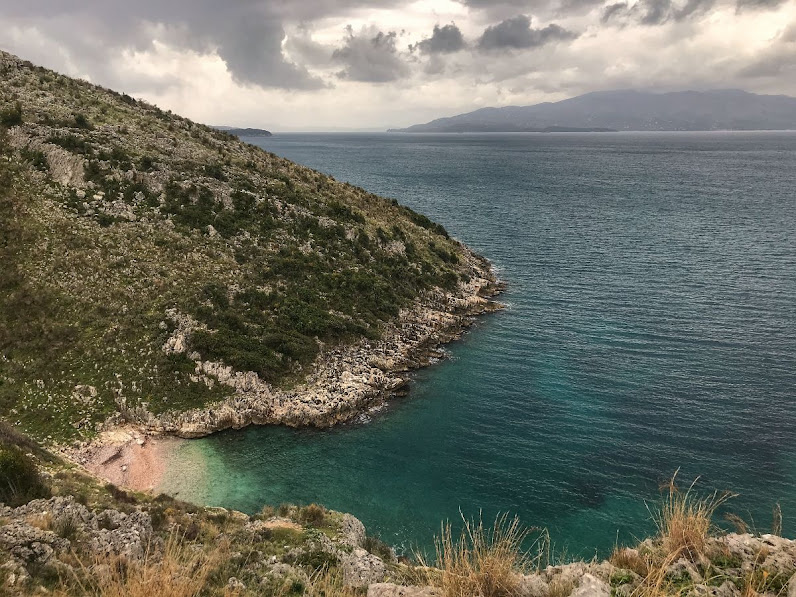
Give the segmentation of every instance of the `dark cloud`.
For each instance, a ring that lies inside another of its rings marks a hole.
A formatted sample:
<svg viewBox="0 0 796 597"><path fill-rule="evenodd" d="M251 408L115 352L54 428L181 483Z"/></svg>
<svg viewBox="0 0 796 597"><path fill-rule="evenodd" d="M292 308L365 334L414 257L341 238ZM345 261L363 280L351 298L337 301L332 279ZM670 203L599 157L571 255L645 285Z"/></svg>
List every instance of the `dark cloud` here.
<svg viewBox="0 0 796 597"><path fill-rule="evenodd" d="M496 25L490 26L484 31L478 43L478 48L486 51L504 49L524 49L538 47L552 42L569 40L574 39L578 35L555 24L551 24L541 29L532 29L531 24L531 18L525 15L520 15L507 19Z"/></svg>
<svg viewBox="0 0 796 597"><path fill-rule="evenodd" d="M546 18L571 16L577 14L581 14L604 4L604 0L458 0L461 4L478 11L492 20L503 20L519 13L531 14Z"/></svg>
<svg viewBox="0 0 796 597"><path fill-rule="evenodd" d="M786 0L737 0L736 7L737 11L741 12L745 10L773 10L784 4Z"/></svg>
<svg viewBox="0 0 796 597"><path fill-rule="evenodd" d="M373 27L364 28L356 35L350 25L347 29L348 34L342 47L335 50L332 57L335 62L341 63L345 67L337 74L340 78L357 81L377 83L383 83L398 80L408 75L408 67L398 53L396 47L397 34L393 32L385 33Z"/></svg>
<svg viewBox="0 0 796 597"><path fill-rule="evenodd" d="M461 31L454 23L442 27L435 25L432 36L421 41L410 47L411 50L418 50L422 53L429 54L440 54L453 53L464 49L466 45Z"/></svg>
<svg viewBox="0 0 796 597"><path fill-rule="evenodd" d="M343 15L352 10L363 7L388 8L400 4L402 0L311 0L299 2L288 0L228 0L222 3L211 0L138 0L131 2L113 2L105 0L30 0L23 2L3 2L3 25L19 24L23 26L33 24L51 41L63 47L65 54L104 84L115 84L114 74L107 72L108 55L129 50L144 50L152 48L153 30L164 36L159 40L170 45L201 52L216 52L225 62L233 78L238 82L268 88L311 89L324 86L321 80L312 76L302 65L295 64L284 55L281 44L286 41L285 22L309 21L331 15ZM58 61L58 56L48 62Z"/></svg>
<svg viewBox="0 0 796 597"><path fill-rule="evenodd" d="M661 25L668 22L682 22L693 16L697 16L707 13L714 5L716 0L687 0L683 5L678 5L669 0L641 0L635 4L631 6L626 2L620 2L609 5L604 8L601 19L603 23L627 24L632 22L644 25Z"/></svg>

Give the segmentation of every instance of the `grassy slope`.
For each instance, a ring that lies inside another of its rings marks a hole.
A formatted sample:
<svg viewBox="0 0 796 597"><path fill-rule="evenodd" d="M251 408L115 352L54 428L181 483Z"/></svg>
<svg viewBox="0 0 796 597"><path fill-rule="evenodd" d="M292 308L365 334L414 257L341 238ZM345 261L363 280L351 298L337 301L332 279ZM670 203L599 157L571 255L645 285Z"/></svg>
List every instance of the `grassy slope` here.
<svg viewBox="0 0 796 597"><path fill-rule="evenodd" d="M57 74L0 53L0 174L3 178L0 258L0 414L37 438L63 441L87 435L121 404L131 407L143 402L154 412L200 406L223 397L227 389L192 381L193 363L184 356L168 356L160 349L175 325L165 314L170 308L194 318L206 329L192 335L188 352L197 351L204 360L220 360L240 371L254 371L271 384L290 385L302 378L322 347L380 335L381 326L422 292L435 287L450 288L469 275L460 257L465 249L436 224L406 208L246 144L233 137L120 94Z"/></svg>

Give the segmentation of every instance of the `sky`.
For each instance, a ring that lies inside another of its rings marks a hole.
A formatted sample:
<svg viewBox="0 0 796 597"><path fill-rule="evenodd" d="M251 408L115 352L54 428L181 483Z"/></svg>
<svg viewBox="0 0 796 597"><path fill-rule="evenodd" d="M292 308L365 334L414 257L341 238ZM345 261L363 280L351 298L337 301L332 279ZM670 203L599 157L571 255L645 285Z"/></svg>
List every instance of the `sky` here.
<svg viewBox="0 0 796 597"><path fill-rule="evenodd" d="M796 95L796 0L377 0L124 0L0 0L0 48L41 65L123 92L207 124L269 128L276 131L371 130L405 126L489 106L522 105L559 100L592 91L630 88L657 91L736 88L759 93Z"/></svg>

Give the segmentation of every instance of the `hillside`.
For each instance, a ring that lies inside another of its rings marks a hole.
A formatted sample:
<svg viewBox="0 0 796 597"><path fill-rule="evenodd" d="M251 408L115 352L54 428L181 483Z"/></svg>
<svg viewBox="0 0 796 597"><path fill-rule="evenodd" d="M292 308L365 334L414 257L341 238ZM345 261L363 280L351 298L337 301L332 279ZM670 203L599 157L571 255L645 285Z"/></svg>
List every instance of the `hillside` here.
<svg viewBox="0 0 796 597"><path fill-rule="evenodd" d="M92 437L97 431L130 422L149 431L195 436L255 422L329 426L396 392L405 382L405 370L427 363L438 343L455 337L469 322L469 316L495 307L483 297L498 289L489 264L452 238L442 227L405 207L248 145L230 134L191 121L128 96L63 76L4 53L0 54L0 328L0 416L38 439L60 443Z"/></svg>
<svg viewBox="0 0 796 597"><path fill-rule="evenodd" d="M690 91L666 93L656 93L627 90L590 93L562 101L521 107L483 108L472 112L390 131L397 132L512 132L532 131L545 132L587 130L650 131L770 130L796 130L796 98L753 94L738 90Z"/></svg>

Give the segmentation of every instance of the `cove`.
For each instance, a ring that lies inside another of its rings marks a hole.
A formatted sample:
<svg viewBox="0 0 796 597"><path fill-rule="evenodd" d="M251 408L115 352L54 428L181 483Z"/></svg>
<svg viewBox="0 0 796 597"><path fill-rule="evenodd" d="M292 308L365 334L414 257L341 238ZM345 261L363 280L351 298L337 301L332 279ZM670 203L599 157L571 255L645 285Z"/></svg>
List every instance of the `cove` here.
<svg viewBox="0 0 796 597"><path fill-rule="evenodd" d="M517 513L528 526L548 527L556 547L576 556L607 552L615 543L646 535L652 527L644 500L652 500L677 468L687 481L701 474L700 486L740 492L726 507L765 531L777 500L783 507L786 533L796 531L796 429L796 133L620 133L616 134L497 134L469 135L307 134L279 135L258 141L265 149L399 201L445 225L450 233L493 261L508 284L505 312L483 317L461 341L448 346L450 358L415 374L410 394L352 424L325 431L266 427L224 433L183 444L171 462L163 490L185 499L253 512L265 504L318 502L361 518L370 531L399 547L428 546L442 520L482 514L488 520L500 512Z"/></svg>

